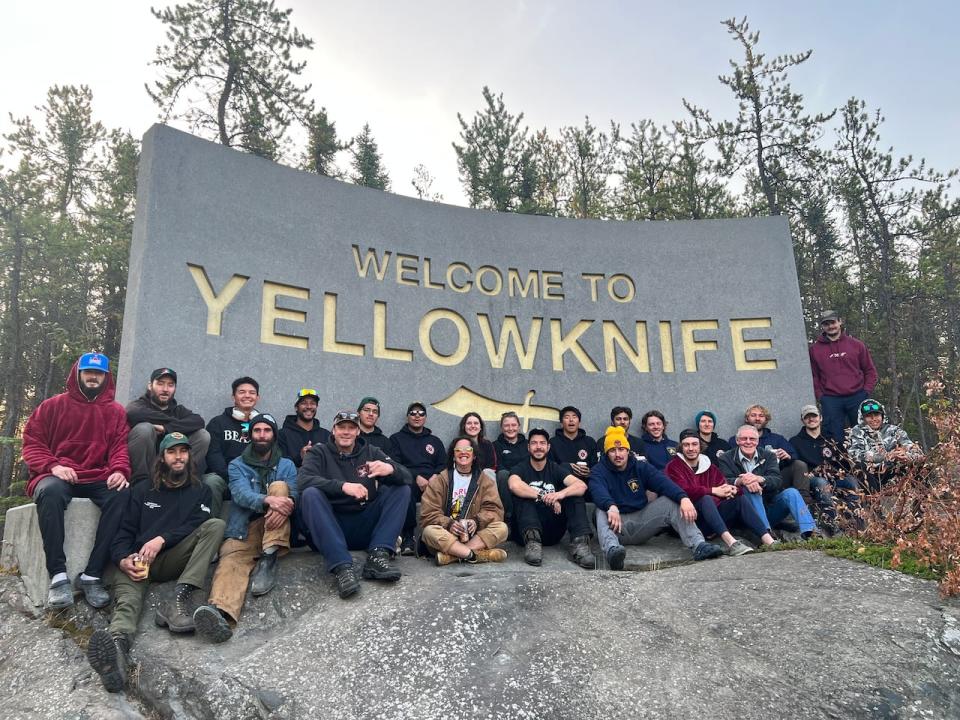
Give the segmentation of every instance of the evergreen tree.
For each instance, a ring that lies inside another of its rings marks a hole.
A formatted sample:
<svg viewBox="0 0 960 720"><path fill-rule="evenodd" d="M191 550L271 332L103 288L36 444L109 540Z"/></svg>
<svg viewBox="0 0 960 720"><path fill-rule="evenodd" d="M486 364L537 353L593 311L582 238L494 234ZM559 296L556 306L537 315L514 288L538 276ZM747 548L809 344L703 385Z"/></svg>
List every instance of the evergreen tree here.
<svg viewBox="0 0 960 720"><path fill-rule="evenodd" d="M616 147L619 137L619 128L612 122L610 135L598 130L591 122L586 116L583 127L566 127L560 130L569 169L567 176L567 212L570 216L580 218L607 218L610 204L610 180L613 173L616 154Z"/></svg>
<svg viewBox="0 0 960 720"><path fill-rule="evenodd" d="M360 135L354 138L351 149L353 173L350 178L355 184L387 191L391 185L386 169L383 167L382 158L372 134L369 124L365 124Z"/></svg>
<svg viewBox="0 0 960 720"><path fill-rule="evenodd" d="M335 122L330 121L325 107L310 116L307 126L308 138L307 148L302 161L301 168L318 174L337 178L341 177L341 172L336 164L336 156L339 152L349 148L349 144L343 144L338 139Z"/></svg>

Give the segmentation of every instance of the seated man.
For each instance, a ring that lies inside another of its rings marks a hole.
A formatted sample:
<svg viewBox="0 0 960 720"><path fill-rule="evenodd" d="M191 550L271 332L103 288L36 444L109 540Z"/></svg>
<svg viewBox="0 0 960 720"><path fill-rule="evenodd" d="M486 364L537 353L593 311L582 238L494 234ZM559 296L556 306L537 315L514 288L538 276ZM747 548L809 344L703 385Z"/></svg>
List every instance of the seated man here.
<svg viewBox="0 0 960 720"><path fill-rule="evenodd" d="M294 408L295 414L286 416L280 432L279 445L282 454L294 462L295 466L299 468L305 455L314 444L323 444L329 439L330 435L329 431L321 426L316 417L318 408L319 398L317 391L311 388L302 388L298 393Z"/></svg>
<svg viewBox="0 0 960 720"><path fill-rule="evenodd" d="M436 554L437 564L442 566L456 562L501 562L507 558L506 550L496 547L507 539L508 529L503 520L503 508L498 495L493 468L483 468L477 439L463 433L450 444L447 466L427 487L423 494L420 520L424 545Z"/></svg>
<svg viewBox="0 0 960 720"><path fill-rule="evenodd" d="M232 505L224 533L225 539L219 551L219 563L213 578L208 604L198 607L193 615L197 633L214 642L224 642L232 636L232 626L239 621L249 579L251 593L256 597L267 593L275 586L278 558L290 549L290 521L297 495L297 473L292 461L282 456L278 447L276 421L271 415L263 413L250 420L250 442L240 457L231 461L228 468Z"/></svg>
<svg viewBox="0 0 960 720"><path fill-rule="evenodd" d="M581 428L581 413L579 409L573 406L564 406L559 412L560 427L556 429L550 450L549 457L552 461L561 465L563 469L573 473L577 477L585 481L590 476L590 469L598 462L598 457L596 441Z"/></svg>
<svg viewBox="0 0 960 720"><path fill-rule="evenodd" d="M509 490L512 497L518 533L524 545L524 561L538 567L542 562L542 545L555 545L569 529L570 538L569 551L572 560L583 568L594 569L597 563L590 546L591 530L587 517L584 497L587 487L583 481L548 458L550 446L549 435L546 430L537 428L530 431L528 442L528 460L514 467L509 478Z"/></svg>
<svg viewBox="0 0 960 720"><path fill-rule="evenodd" d="M757 508L735 485L729 484L719 470L702 451L704 444L698 430L686 429L680 433L680 453L667 464L666 473L689 497L697 511L697 524L706 537L718 535L727 547L727 554L737 556L752 552L753 548L733 536L727 528L735 523L745 526L766 544L774 544L774 539L770 533L769 523L761 505Z"/></svg>
<svg viewBox="0 0 960 720"><path fill-rule="evenodd" d="M36 502L38 522L51 583L47 603L51 609L60 609L73 605L73 594L66 570L64 512L73 497L88 498L100 508L100 515L93 547L85 569L76 581L87 602L95 608L105 607L111 600L101 578L109 560L110 547L126 506L130 469L127 446L128 429L124 407L114 401L114 382L107 357L99 353L88 353L81 356L68 373L65 392L44 400L31 414L23 431L22 456L30 474L26 491Z"/></svg>
<svg viewBox="0 0 960 720"><path fill-rule="evenodd" d="M623 544L642 544L670 526L677 532L685 546L692 549L694 560L704 560L718 557L724 554L720 548L705 541L695 522L697 513L690 499L675 483L649 463L635 460L622 427L608 427L605 436L605 455L591 471L589 485L596 508L596 523L601 549L611 570L623 570L626 552ZM647 498L647 489L660 496L649 503Z"/></svg>
<svg viewBox="0 0 960 720"><path fill-rule="evenodd" d="M641 420L641 425L643 429L642 438L646 460L658 470L662 471L666 465L676 454L677 442L669 438L666 433L667 422L663 413L658 410L650 410L644 414Z"/></svg>
<svg viewBox="0 0 960 720"><path fill-rule="evenodd" d="M777 456L781 477L781 483L784 488L796 488L809 507L814 501L809 486L808 468L804 462L797 459L797 451L783 435L771 431L768 425L772 418L770 411L764 406L757 404L747 408L744 414L744 423L753 425L759 433L759 440L758 447L772 450ZM729 442L731 449L736 445L735 438L731 438Z"/></svg>
<svg viewBox="0 0 960 720"><path fill-rule="evenodd" d="M255 406L259 399L259 384L253 378L244 376L234 380L232 384L233 405L226 408L221 414L211 418L206 428L210 436L210 443L206 458L207 472L202 481L211 488L212 513L214 517L220 517L223 503L226 496L229 479L228 465L246 450L250 442L250 421L260 413Z"/></svg>
<svg viewBox="0 0 960 720"><path fill-rule="evenodd" d="M90 639L87 652L88 660L109 692L120 692L125 682L128 651L141 613L144 597L151 581L162 582L177 580L173 602L162 605L156 612L156 623L177 634L194 631L192 594L203 585L209 565L222 540L225 525L222 519L210 517L210 489L202 483L192 462L190 441L186 435L176 432L163 437L149 482L140 483L132 489L129 505L111 549L113 564L107 574L114 593L115 603L109 628L95 631Z"/></svg>
<svg viewBox="0 0 960 720"><path fill-rule="evenodd" d="M341 411L334 416L331 440L322 445L315 445L305 458L298 479L301 495L300 524L308 533L311 547L323 555L327 570L336 577L339 597L346 598L356 593L359 587L350 550L366 549L368 555L362 570L363 578L396 582L401 576L401 572L390 564L396 541L404 522L410 499L411 474L400 464L360 437L358 413Z"/></svg>
<svg viewBox="0 0 960 720"><path fill-rule="evenodd" d="M870 492L877 492L883 485L897 480L911 467L923 461L924 455L919 446L912 441L901 427L887 422L884 406L874 399L867 399L862 402L859 409L858 424L851 429L847 448L850 458L865 475L865 484Z"/></svg>
<svg viewBox="0 0 960 720"><path fill-rule="evenodd" d="M819 536L820 532L805 502L796 488L781 489L781 478L777 454L771 449L758 449L760 434L753 424L745 424L739 428L735 437L736 449L723 453L719 458L719 468L728 482L747 492L746 497L753 503L758 515L765 509L770 526L774 527L790 514L795 518L804 539Z"/></svg>
<svg viewBox="0 0 960 720"><path fill-rule="evenodd" d="M631 451L637 459L646 459L644 442L638 437L629 433L630 426L632 421L632 409L626 406L616 406L611 409L610 414L611 426L618 427L622 427L627 435L627 439L630 446ZM604 439L602 436L597 439L598 461L603 454Z"/></svg>
<svg viewBox="0 0 960 720"><path fill-rule="evenodd" d="M368 396L361 399L357 411L359 419L360 436L366 443L382 450L387 457L391 457L395 452L392 441L385 435L377 424L381 413L380 403L376 398Z"/></svg>
<svg viewBox="0 0 960 720"><path fill-rule="evenodd" d="M860 504L855 480L849 475L850 465L845 449L832 438L828 438L822 431L821 415L815 405L806 405L801 410L802 429L789 440L797 453L799 459L805 463L811 474L809 482L811 494L818 510L822 525L831 534L837 530L836 520L837 514L835 493L839 496L846 509L845 515L852 516Z"/></svg>
<svg viewBox="0 0 960 720"><path fill-rule="evenodd" d="M210 441L210 435L204 428L204 419L176 401L177 373L169 368L158 368L151 373L149 382L143 395L127 404L126 408L127 420L129 426L128 449L132 471L131 483L135 484L150 477L155 462L160 441L167 434L177 432L189 437L191 459L201 477L206 470L206 456Z"/></svg>

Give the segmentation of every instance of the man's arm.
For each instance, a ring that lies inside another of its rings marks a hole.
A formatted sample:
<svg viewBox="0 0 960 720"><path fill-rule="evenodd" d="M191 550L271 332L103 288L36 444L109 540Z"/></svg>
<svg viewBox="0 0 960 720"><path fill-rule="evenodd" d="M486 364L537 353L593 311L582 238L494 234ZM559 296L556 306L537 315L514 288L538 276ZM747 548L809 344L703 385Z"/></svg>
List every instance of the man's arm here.
<svg viewBox="0 0 960 720"><path fill-rule="evenodd" d="M166 422L157 423L164 425L165 433L179 432L188 435L204 427L204 420L199 414L195 413L181 405L177 404L174 408L172 419L168 418Z"/></svg>
<svg viewBox="0 0 960 720"><path fill-rule="evenodd" d="M120 405L116 403L113 427L109 439L110 444L108 466L111 473L120 473L126 479L130 479L131 469L128 452L128 443L129 427L126 420L126 414Z"/></svg>
<svg viewBox="0 0 960 720"><path fill-rule="evenodd" d="M229 488L233 502L239 506L260 513L264 512L268 509L265 501L266 495L254 490L251 485L250 477L245 469L240 458L235 458L228 467Z"/></svg>
<svg viewBox="0 0 960 720"><path fill-rule="evenodd" d="M607 486L606 477L603 471L603 464L598 464L591 470L587 484L596 507L604 511L609 510L610 506L615 504Z"/></svg>
<svg viewBox="0 0 960 720"><path fill-rule="evenodd" d="M860 366L864 376L864 389L868 395L872 395L878 380L878 374L866 344L860 341L862 349L860 355Z"/></svg>
<svg viewBox="0 0 960 720"><path fill-rule="evenodd" d="M59 458L51 452L47 425L46 408L42 403L28 419L22 435L22 458L30 470L38 474L49 474L54 466L59 465Z"/></svg>
<svg viewBox="0 0 960 720"><path fill-rule="evenodd" d="M823 395L823 382L816 352L816 339L809 347L809 357L812 375L814 390L814 397L819 400Z"/></svg>
<svg viewBox="0 0 960 720"><path fill-rule="evenodd" d="M383 475L377 475L378 480L383 484L388 485L410 485L413 481L409 470L386 454L381 449L374 446L370 446L370 455L371 461L385 463L393 468L392 473Z"/></svg>
<svg viewBox="0 0 960 720"><path fill-rule="evenodd" d="M229 475L226 461L223 452L223 430L218 421L221 416L217 416L209 422L206 429L210 435L210 442L206 458L207 470L218 475L224 479L229 480Z"/></svg>

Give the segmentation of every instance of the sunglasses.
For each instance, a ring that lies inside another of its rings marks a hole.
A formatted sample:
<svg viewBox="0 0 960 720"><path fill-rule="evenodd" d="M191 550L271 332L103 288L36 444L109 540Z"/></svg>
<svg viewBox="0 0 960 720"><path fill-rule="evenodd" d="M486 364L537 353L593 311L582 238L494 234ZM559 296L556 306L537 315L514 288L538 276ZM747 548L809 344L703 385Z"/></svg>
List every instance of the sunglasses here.
<svg viewBox="0 0 960 720"><path fill-rule="evenodd" d="M408 412L408 416L419 417L426 417L426 410L412 410Z"/></svg>
<svg viewBox="0 0 960 720"><path fill-rule="evenodd" d="M335 416L333 424L335 425L339 423L344 421L348 421L358 423L359 416L356 412L346 411L340 411Z"/></svg>
<svg viewBox="0 0 960 720"><path fill-rule="evenodd" d="M312 388L301 388L296 396L299 398L310 396L319 396L318 392Z"/></svg>
<svg viewBox="0 0 960 720"><path fill-rule="evenodd" d="M472 455L474 451L472 448L469 447L465 448L454 448L454 454L459 454Z"/></svg>
<svg viewBox="0 0 960 720"><path fill-rule="evenodd" d="M881 413L882 410L879 404L875 403L870 403L864 405L861 410L863 414L876 413Z"/></svg>

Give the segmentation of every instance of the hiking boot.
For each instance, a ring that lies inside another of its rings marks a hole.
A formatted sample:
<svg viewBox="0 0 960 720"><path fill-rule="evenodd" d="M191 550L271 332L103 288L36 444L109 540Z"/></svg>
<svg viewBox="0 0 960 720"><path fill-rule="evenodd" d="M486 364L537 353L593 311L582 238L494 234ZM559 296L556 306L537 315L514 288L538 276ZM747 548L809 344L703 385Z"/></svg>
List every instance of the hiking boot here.
<svg viewBox="0 0 960 720"><path fill-rule="evenodd" d="M359 591L360 585L352 563L348 563L337 567L333 572L337 580L337 586L339 597L345 599Z"/></svg>
<svg viewBox="0 0 960 720"><path fill-rule="evenodd" d="M81 590L87 603L92 607L98 609L106 607L110 602L110 596L105 586L100 578L88 580L83 580L82 576L78 576L76 582L77 588Z"/></svg>
<svg viewBox="0 0 960 720"><path fill-rule="evenodd" d="M490 562L503 562L507 557L507 552L501 548L494 548L490 549L485 549L474 551L475 558L475 562L483 563Z"/></svg>
<svg viewBox="0 0 960 720"><path fill-rule="evenodd" d="M694 549L693 556L694 561L700 561L717 558L723 555L722 549L716 545L706 542L702 542Z"/></svg>
<svg viewBox="0 0 960 720"><path fill-rule="evenodd" d="M747 544L739 540L737 540L731 545L727 547L726 554L732 557L738 556L753 552L753 548Z"/></svg>
<svg viewBox="0 0 960 720"><path fill-rule="evenodd" d="M456 556L440 552L436 552L436 562L438 566L443 566L459 562L460 558L456 557Z"/></svg>
<svg viewBox="0 0 960 720"><path fill-rule="evenodd" d="M161 627L167 627L172 633L187 633L196 630L193 615L195 608L192 602L192 594L197 588L189 584L183 583L177 583L173 600L162 604L155 612L155 624Z"/></svg>
<svg viewBox="0 0 960 720"><path fill-rule="evenodd" d="M367 559L362 568L362 578L367 579L394 582L400 579L402 573L390 564L390 555L389 551L381 548L377 548L368 553Z"/></svg>
<svg viewBox="0 0 960 720"><path fill-rule="evenodd" d="M122 634L113 635L107 630L100 629L91 634L87 650L87 657L91 666L98 674L106 690L112 693L121 692L125 686L128 660L129 640Z"/></svg>
<svg viewBox="0 0 960 720"><path fill-rule="evenodd" d="M623 570L626 553L626 549L620 544L609 549L606 553L606 560L608 565L611 570Z"/></svg>
<svg viewBox="0 0 960 720"><path fill-rule="evenodd" d="M415 556L416 551L414 539L411 535L410 537L404 537L401 541L399 551L400 556Z"/></svg>
<svg viewBox="0 0 960 720"><path fill-rule="evenodd" d="M542 547L540 531L535 529L531 529L524 532L524 561L528 564L534 566L540 566L542 562Z"/></svg>
<svg viewBox="0 0 960 720"><path fill-rule="evenodd" d="M218 608L213 605L201 605L193 612L193 619L197 634L214 643L223 643L232 637L233 632L227 620Z"/></svg>
<svg viewBox="0 0 960 720"><path fill-rule="evenodd" d="M57 610L69 607L74 604L73 589L69 580L65 579L50 585L48 593L47 604L48 608Z"/></svg>
<svg viewBox="0 0 960 720"><path fill-rule="evenodd" d="M253 596L261 596L272 590L276 583L277 571L277 560L278 552L261 555L252 575L250 589Z"/></svg>
<svg viewBox="0 0 960 720"><path fill-rule="evenodd" d="M587 569L594 569L596 566L596 559L591 550L589 536L579 536L570 541L569 549L572 560L581 567Z"/></svg>

